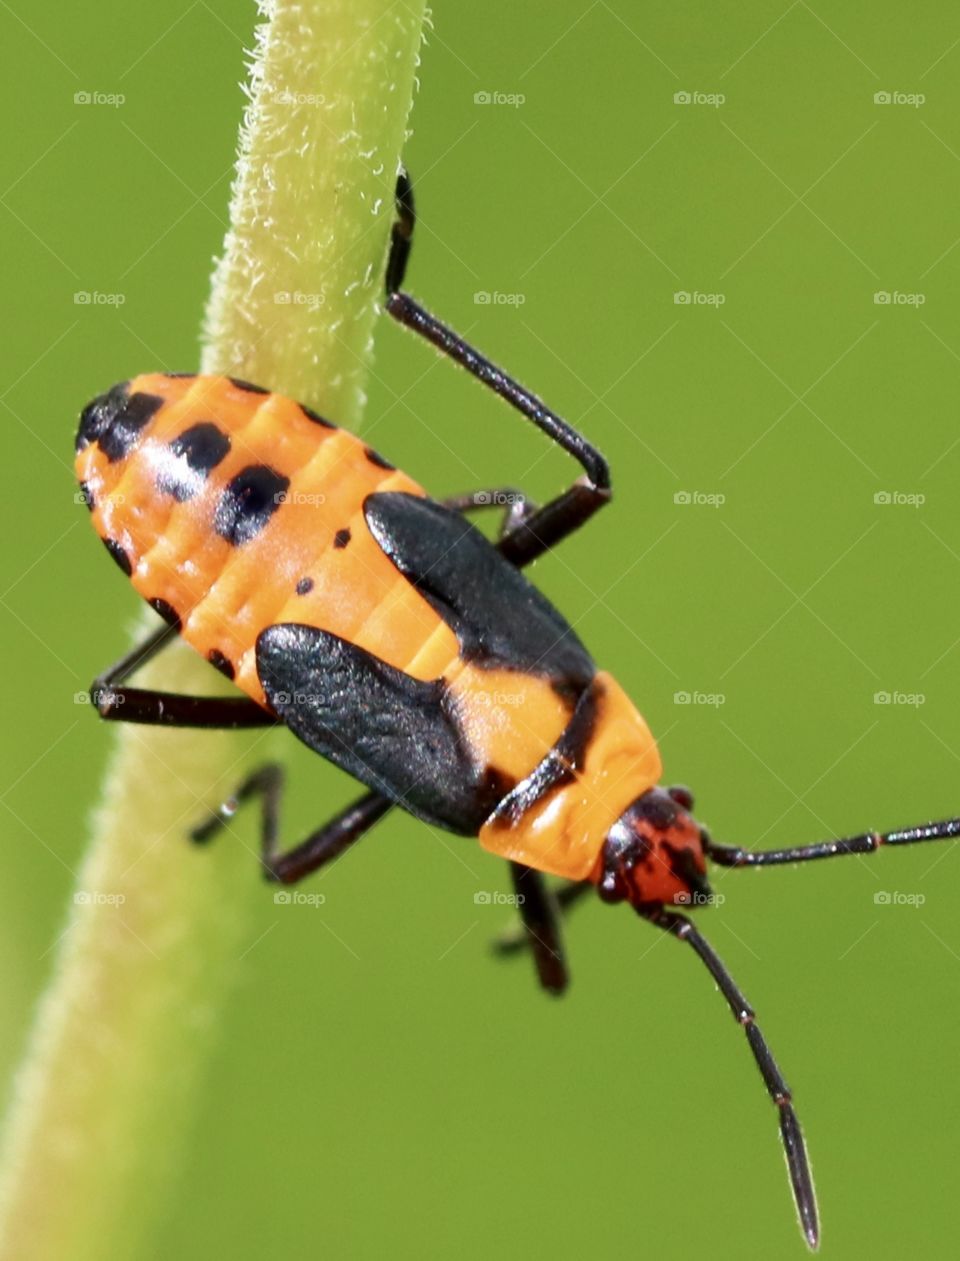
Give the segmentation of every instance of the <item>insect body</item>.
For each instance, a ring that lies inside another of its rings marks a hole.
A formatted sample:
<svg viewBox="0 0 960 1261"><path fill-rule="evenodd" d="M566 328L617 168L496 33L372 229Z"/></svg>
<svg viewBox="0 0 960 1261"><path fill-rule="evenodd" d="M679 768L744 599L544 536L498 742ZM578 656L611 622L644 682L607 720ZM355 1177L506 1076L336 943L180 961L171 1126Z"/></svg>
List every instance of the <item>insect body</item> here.
<svg viewBox="0 0 960 1261"><path fill-rule="evenodd" d="M387 310L498 393L582 463L583 477L539 509L517 493L482 492L439 502L355 437L290 399L228 377L155 373L136 377L94 400L81 414L75 468L96 528L112 556L167 624L95 681L91 692L103 718L197 727L286 725L299 739L367 785L367 793L296 847L280 852L276 820L283 773L271 763L252 774L223 808L193 831L194 840L207 841L246 797L263 797L262 862L269 878L293 883L344 851L395 805L436 826L471 837L507 860L521 900L525 937L504 944L530 948L543 987L559 993L567 979L557 914L594 887L606 902L628 902L645 920L691 944L712 975L745 1035L778 1115L801 1226L811 1247L818 1242L817 1209L804 1142L788 1088L745 998L694 923L677 909L707 897L706 860L738 868L808 860L960 835L960 819L775 851L752 851L716 844L692 816L693 799L685 787L662 788L660 758L648 726L612 676L598 669L571 627L520 571L609 501L611 479L603 456L556 414L400 291L413 223L411 188L402 175L387 280ZM241 689L238 698L188 697L127 687L126 678L178 633ZM496 544L465 520L466 511L506 501L509 506ZM543 881L543 873L565 879L554 897Z"/></svg>

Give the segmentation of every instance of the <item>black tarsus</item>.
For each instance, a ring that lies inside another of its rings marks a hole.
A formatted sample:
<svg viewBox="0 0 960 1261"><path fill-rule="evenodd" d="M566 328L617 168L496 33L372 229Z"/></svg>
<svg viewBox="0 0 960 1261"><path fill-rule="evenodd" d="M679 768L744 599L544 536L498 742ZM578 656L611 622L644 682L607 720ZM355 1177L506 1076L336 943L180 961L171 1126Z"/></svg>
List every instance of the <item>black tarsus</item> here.
<svg viewBox="0 0 960 1261"><path fill-rule="evenodd" d="M392 230L390 254L386 271L386 309L394 319L419 334L505 400L578 461L586 475L508 532L498 545L503 555L518 565L526 564L540 556L584 523L612 497L609 465L598 450L532 393L473 348L455 332L432 315L410 295L400 290L410 253L415 220L412 186L406 171L401 171L397 185L397 217Z"/></svg>
<svg viewBox="0 0 960 1261"><path fill-rule="evenodd" d="M176 637L177 629L172 625L163 625L96 678L90 686L91 700L102 719L153 725L167 725L180 727L237 729L277 725L277 719L249 697L200 697L118 686Z"/></svg>
<svg viewBox="0 0 960 1261"><path fill-rule="evenodd" d="M530 947L541 986L548 992L560 996L568 986L569 976L564 955L558 909L555 897L540 872L521 863L510 861L509 866L520 916L523 924L526 941Z"/></svg>
<svg viewBox="0 0 960 1261"><path fill-rule="evenodd" d="M658 907L638 908L639 913L651 923L690 945L710 972L736 1020L742 1027L769 1095L779 1109L780 1129L785 1151L791 1185L802 1230L810 1249L816 1249L820 1241L817 1206L811 1171L800 1124L793 1106L790 1091L768 1045L755 1020L755 1013L720 958L687 916Z"/></svg>
<svg viewBox="0 0 960 1261"><path fill-rule="evenodd" d="M241 783L230 798L189 834L195 843L206 843L230 821L242 803L255 796L261 796L261 860L267 880L287 884L296 883L340 855L379 821L392 807L393 803L375 793L365 793L299 844L284 852L279 852L279 817L284 785L284 770L278 763L267 763L254 771Z"/></svg>
<svg viewBox="0 0 960 1261"><path fill-rule="evenodd" d="M868 832L856 836L767 851L753 851L734 846L719 844L707 838L704 843L705 852L710 859L719 865L730 867L759 867L801 862L854 854L869 854L886 845L895 846L960 837L960 818L952 818L883 833Z"/></svg>

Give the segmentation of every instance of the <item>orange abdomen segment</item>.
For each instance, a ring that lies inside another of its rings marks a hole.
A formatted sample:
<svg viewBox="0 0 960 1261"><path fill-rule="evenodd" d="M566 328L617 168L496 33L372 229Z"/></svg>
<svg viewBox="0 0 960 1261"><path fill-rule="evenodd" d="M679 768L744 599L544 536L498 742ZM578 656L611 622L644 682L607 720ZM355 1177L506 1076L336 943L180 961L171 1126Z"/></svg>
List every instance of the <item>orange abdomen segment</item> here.
<svg viewBox="0 0 960 1261"><path fill-rule="evenodd" d="M183 637L262 705L266 701L256 673L255 646L259 632L278 622L301 622L324 628L422 680L439 677L458 660L456 636L391 563L367 529L362 511L366 496L383 490L423 496L423 489L404 474L391 468L359 439L322 421L294 401L216 376L175 377L148 373L129 382L128 395L145 395L153 411L127 452L121 442L92 441L78 449L75 472L87 491L95 526L144 598L179 618Z"/></svg>

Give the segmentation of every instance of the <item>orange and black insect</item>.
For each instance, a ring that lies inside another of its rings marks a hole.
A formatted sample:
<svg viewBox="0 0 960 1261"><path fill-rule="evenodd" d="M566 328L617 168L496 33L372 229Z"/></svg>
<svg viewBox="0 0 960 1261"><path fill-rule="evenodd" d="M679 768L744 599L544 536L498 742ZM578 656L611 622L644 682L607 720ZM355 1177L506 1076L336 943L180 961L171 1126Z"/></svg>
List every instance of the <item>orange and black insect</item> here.
<svg viewBox="0 0 960 1261"><path fill-rule="evenodd" d="M584 476L540 508L516 492L481 492L438 502L362 442L307 408L249 383L225 377L156 373L136 377L94 400L80 415L75 468L96 528L114 559L167 624L95 680L91 690L98 712L106 719L189 727L249 727L285 723L299 739L364 783L369 791L299 845L281 852L277 824L283 772L273 763L248 776L228 803L191 833L204 842L251 796L262 798L262 863L268 879L293 884L343 852L395 806L450 832L470 836L508 860L526 932L505 947L529 946L543 987L558 994L568 983L558 915L594 887L605 902L628 902L641 917L689 944L707 967L740 1026L775 1105L802 1230L813 1248L819 1233L811 1171L789 1089L743 994L694 923L676 908L709 899L705 860L731 867L758 867L818 859L960 835L960 818L763 853L716 843L692 817L693 797L685 787L660 788L661 762L649 728L615 680L596 666L572 628L520 572L610 501L610 475L604 458L584 437L400 290L415 221L410 184L401 174L387 275L386 310L488 386L580 462ZM190 697L127 687L126 678L179 633L247 695L237 698ZM508 503L498 542L492 543L464 519L471 508ZM544 873L566 881L553 893Z"/></svg>

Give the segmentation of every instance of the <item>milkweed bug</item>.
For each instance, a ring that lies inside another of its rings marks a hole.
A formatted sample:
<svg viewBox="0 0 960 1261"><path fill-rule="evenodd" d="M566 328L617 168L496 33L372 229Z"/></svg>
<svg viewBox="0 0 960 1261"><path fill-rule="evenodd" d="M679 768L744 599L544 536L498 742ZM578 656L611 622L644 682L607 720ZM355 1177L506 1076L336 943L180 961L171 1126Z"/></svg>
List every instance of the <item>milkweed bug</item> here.
<svg viewBox="0 0 960 1261"><path fill-rule="evenodd" d="M597 668L573 629L520 571L594 516L612 497L608 463L585 437L401 290L415 222L411 185L401 173L386 278L386 311L499 395L579 462L584 473L566 490L540 508L517 491L479 492L438 502L368 446L307 407L235 378L168 373L140 375L92 401L80 415L75 469L96 528L112 557L167 624L95 679L90 691L101 718L185 727L234 728L285 724L303 742L361 781L369 790L296 847L281 851L277 832L283 770L271 763L249 775L228 802L192 831L194 841L208 841L246 799L261 798L262 863L267 879L293 884L345 851L396 805L440 828L470 837L508 861L525 931L502 948L529 947L542 987L560 994L568 980L558 918L592 887L605 902L626 902L647 922L687 943L706 966L743 1031L768 1093L775 1104L801 1228L811 1248L819 1242L818 1214L808 1157L789 1089L743 993L694 923L677 908L708 898L707 861L738 869L801 862L960 836L960 818L762 853L716 843L692 816L693 798L685 787L660 788L661 764L655 740L617 681ZM178 633L246 694L237 698L192 697L128 687L125 680ZM507 505L495 544L464 519L471 509ZM543 874L564 878L554 893ZM523 703L498 704L505 692Z"/></svg>

